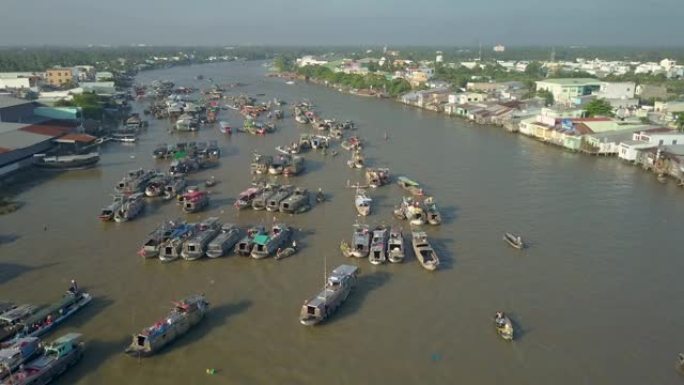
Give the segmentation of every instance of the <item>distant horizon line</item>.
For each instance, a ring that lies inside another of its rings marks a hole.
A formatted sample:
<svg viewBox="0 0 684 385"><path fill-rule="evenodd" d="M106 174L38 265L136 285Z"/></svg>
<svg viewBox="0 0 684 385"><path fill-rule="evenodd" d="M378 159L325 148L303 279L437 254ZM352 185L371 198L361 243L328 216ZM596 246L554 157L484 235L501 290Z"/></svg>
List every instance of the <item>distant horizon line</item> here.
<svg viewBox="0 0 684 385"><path fill-rule="evenodd" d="M132 44L14 44L0 44L0 49L67 48L75 49L80 48L222 48L226 49L233 48L306 48L382 48L386 46L389 49L408 48L464 49L478 49L480 45L471 45L409 44L379 44L375 43L361 44L271 44L267 43L259 44L204 44L200 45L180 44L157 44L136 43ZM501 45L508 49L550 49L557 48L578 49L601 48L644 49L684 49L684 45L641 45L619 44L599 44L595 45L579 44L521 44L487 43L480 46L485 47L493 47Z"/></svg>

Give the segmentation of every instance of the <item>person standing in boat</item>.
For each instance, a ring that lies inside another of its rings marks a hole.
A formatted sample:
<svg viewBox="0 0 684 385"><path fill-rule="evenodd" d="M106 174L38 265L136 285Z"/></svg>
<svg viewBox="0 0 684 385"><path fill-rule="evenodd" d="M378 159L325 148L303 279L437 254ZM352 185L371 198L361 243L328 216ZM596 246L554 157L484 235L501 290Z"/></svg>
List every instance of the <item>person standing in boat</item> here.
<svg viewBox="0 0 684 385"><path fill-rule="evenodd" d="M68 293L74 294L78 293L79 289L77 282L73 279L72 278L70 285L68 289Z"/></svg>

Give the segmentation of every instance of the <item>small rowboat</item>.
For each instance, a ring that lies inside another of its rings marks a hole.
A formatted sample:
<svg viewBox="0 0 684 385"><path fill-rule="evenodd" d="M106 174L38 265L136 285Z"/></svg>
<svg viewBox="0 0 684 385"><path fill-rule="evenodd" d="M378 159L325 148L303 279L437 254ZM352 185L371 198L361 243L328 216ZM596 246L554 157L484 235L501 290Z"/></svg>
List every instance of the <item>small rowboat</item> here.
<svg viewBox="0 0 684 385"><path fill-rule="evenodd" d="M292 247L288 247L288 248L278 250L274 258L276 260L284 259L296 253L296 249Z"/></svg>
<svg viewBox="0 0 684 385"><path fill-rule="evenodd" d="M497 312L494 318L494 322L496 330L500 337L507 341L513 340L514 336L514 328L512 322L508 316L503 312Z"/></svg>
<svg viewBox="0 0 684 385"><path fill-rule="evenodd" d="M522 239L519 235L517 236L511 233L505 233L503 237L504 241L505 241L511 246L517 249L522 249L526 246L525 245Z"/></svg>

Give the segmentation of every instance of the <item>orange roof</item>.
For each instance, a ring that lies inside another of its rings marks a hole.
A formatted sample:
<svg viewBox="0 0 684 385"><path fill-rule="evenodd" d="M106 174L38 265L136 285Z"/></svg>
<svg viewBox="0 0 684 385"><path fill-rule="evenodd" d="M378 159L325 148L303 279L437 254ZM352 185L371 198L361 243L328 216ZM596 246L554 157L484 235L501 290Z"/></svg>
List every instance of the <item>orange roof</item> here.
<svg viewBox="0 0 684 385"><path fill-rule="evenodd" d="M70 133L72 134L67 134L59 138L58 141L63 142L77 142L88 143L93 141L97 139L96 137L86 134L80 134Z"/></svg>
<svg viewBox="0 0 684 385"><path fill-rule="evenodd" d="M56 137L64 135L68 131L63 128L58 127L54 126L40 125L31 125L21 128L20 130L36 134L48 136Z"/></svg>

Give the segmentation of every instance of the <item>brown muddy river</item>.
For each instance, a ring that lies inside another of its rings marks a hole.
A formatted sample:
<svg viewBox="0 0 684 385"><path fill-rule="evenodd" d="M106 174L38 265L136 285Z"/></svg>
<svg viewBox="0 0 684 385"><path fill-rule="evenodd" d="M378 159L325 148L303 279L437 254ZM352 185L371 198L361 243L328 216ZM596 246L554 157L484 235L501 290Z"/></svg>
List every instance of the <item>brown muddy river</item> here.
<svg viewBox="0 0 684 385"><path fill-rule="evenodd" d="M220 168L191 175L198 182L213 174L220 182L212 191L210 209L186 218L194 221L213 216L242 225L272 223L274 213L233 210L233 199L250 184L249 163L253 150L275 154L274 147L295 140L304 129L288 115L272 136L256 137L237 133L228 139L214 127L204 127L196 134L169 134L167 121L152 121L136 145L106 144L96 169L47 176L22 188L16 198L26 204L18 212L0 217L0 300L45 304L59 297L73 277L96 297L91 304L46 338L52 339L70 330L84 333L87 346L84 359L55 383L60 384L134 385L139 384L494 384L676 384L682 380L673 367L677 352L684 350L681 322L684 317L684 260L678 245L684 225L684 192L671 184L656 184L654 176L613 159L598 159L565 152L494 128L468 125L462 121L386 101L349 96L316 85L286 85L283 80L265 78L262 63L230 63L175 68L141 73L137 81L172 80L178 85L208 87L208 80L194 80L199 73L221 84L240 82L248 84L229 93L265 94L261 101L277 97L290 103L306 98L312 100L322 116L356 121L359 135L368 140L365 152L369 165L391 168L393 175L407 175L423 183L441 207L445 222L441 227L425 227L443 261L439 271L431 273L421 268L410 252L404 264L373 266L366 260L346 259L339 253L339 240L349 239L356 218L352 190L345 188L346 181L361 181L363 173L346 167L347 151L335 157L306 153L307 171L291 181L314 190L322 186L332 199L299 216L276 216L296 228L301 252L282 261L236 257L164 264L135 255L143 238L164 219L183 215L176 204L151 201L142 216L126 224L100 223L96 217L125 171L139 167L167 169L168 163L152 160L151 151L159 142L218 139L223 151ZM165 315L173 299L203 291L213 306L206 320L157 356L140 360L123 355L131 335ZM321 290L324 271L344 262L361 266L360 282L351 296L330 321L315 327L300 326L298 316L302 301ZM363 221L369 224L398 224L391 214L403 193L395 184L370 191L374 212ZM515 342L506 342L497 337L490 320L496 310L508 311L521 330ZM531 247L517 252L500 240L504 231L522 232ZM228 109L219 118L240 126L242 118ZM216 368L217 374L207 375L206 368Z"/></svg>

